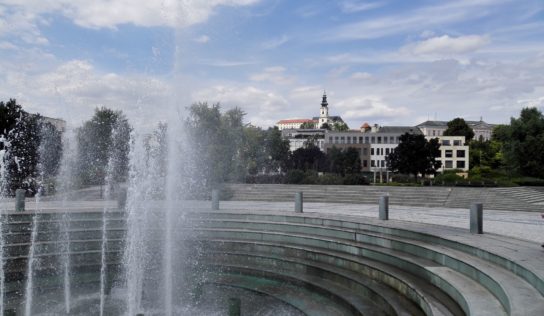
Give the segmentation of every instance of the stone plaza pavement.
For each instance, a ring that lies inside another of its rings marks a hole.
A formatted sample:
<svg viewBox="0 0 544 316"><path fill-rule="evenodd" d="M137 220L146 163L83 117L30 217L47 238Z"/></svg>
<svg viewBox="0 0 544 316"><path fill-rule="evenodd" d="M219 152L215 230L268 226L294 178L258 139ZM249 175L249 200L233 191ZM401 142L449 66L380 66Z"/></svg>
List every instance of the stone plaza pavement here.
<svg viewBox="0 0 544 316"><path fill-rule="evenodd" d="M484 233L489 233L508 236L540 243L544 243L544 220L539 212L508 211L486 210L484 204L483 219L484 217L483 227ZM394 221L406 221L449 226L469 229L469 209L434 207L422 207L390 205L389 218ZM378 204L364 204L327 203L304 202L304 212L324 213L378 218ZM72 201L65 203L58 201L41 201L39 208L42 212L53 212L63 209L68 209L72 211L102 211L105 206L109 209L116 209L116 201L94 200L96 201ZM294 211L294 202L235 201L221 201L219 209L237 211ZM0 202L0 208L5 212L9 213L13 212L14 200ZM196 209L211 209L211 201L191 201ZM37 208L33 199L27 199L26 204L27 212L31 212Z"/></svg>
<svg viewBox="0 0 544 316"><path fill-rule="evenodd" d="M486 210L484 204L483 219L484 217L483 227L484 233L492 233L542 243L544 242L544 220L539 212L504 211ZM420 207L389 205L389 216L390 220L408 221L457 227L469 229L469 209L426 207ZM311 212L337 214L378 218L378 205L362 204L318 203L304 203L304 212ZM255 210L264 211L268 210L283 211L294 210L294 202L269 202L229 201L221 202L220 208L224 210Z"/></svg>

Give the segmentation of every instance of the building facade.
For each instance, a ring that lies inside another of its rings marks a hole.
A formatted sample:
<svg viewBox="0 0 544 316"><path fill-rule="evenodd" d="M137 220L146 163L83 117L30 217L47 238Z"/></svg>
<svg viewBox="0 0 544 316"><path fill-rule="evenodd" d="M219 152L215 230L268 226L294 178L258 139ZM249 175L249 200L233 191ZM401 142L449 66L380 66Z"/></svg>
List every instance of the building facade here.
<svg viewBox="0 0 544 316"><path fill-rule="evenodd" d="M475 135L473 139L486 141L491 139L493 128L497 125L487 123L482 120L478 121L466 121L467 125L469 125L473 130ZM427 137L434 137L443 136L444 131L447 129L447 121L426 121L416 126L422 131L422 133Z"/></svg>
<svg viewBox="0 0 544 316"><path fill-rule="evenodd" d="M356 149L359 153L359 155L361 162L362 171L370 171L370 153L371 149L370 147L370 143L365 143L361 131L345 131L341 132L333 131L326 131L324 137L324 152L327 153L331 148L335 147L344 150L351 147Z"/></svg>
<svg viewBox="0 0 544 316"><path fill-rule="evenodd" d="M426 137L427 139L438 138L440 145L440 157L436 157L441 161L442 165L438 171L443 172L449 170L455 170L468 171L470 166L469 165L469 146L465 145L465 136L441 136L439 137Z"/></svg>
<svg viewBox="0 0 544 316"><path fill-rule="evenodd" d="M285 119L277 122L275 125L279 130L290 129L300 129L302 125L302 124L307 123L315 125L313 126L317 125L317 121L316 120L308 119Z"/></svg>
<svg viewBox="0 0 544 316"><path fill-rule="evenodd" d="M297 149L307 147L310 143L316 145L320 150L324 151L324 146L325 130L319 129L281 129L283 139L288 139L290 147L290 151L293 152Z"/></svg>

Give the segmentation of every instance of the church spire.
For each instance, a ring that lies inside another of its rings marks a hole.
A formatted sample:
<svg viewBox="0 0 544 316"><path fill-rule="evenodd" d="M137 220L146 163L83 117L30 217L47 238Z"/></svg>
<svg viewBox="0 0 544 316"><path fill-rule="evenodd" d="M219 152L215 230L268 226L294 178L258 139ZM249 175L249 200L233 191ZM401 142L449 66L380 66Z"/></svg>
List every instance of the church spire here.
<svg viewBox="0 0 544 316"><path fill-rule="evenodd" d="M328 105L326 91L324 90L323 98L322 100L321 107L327 107Z"/></svg>

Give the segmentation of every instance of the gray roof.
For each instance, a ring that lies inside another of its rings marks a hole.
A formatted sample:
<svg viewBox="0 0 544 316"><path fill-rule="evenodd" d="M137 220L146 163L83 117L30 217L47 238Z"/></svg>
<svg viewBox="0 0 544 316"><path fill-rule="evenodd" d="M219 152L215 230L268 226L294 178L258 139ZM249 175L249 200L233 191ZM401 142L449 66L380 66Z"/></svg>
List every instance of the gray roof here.
<svg viewBox="0 0 544 316"><path fill-rule="evenodd" d="M447 121L431 121L429 120L417 125L417 127L423 127L427 126L434 127L447 127Z"/></svg>
<svg viewBox="0 0 544 316"><path fill-rule="evenodd" d="M447 121L434 121L428 120L416 126L419 127L442 127L447 128ZM492 128L496 125L487 123L481 120L477 121L468 121L467 119L466 123L473 128L475 127L482 128Z"/></svg>
<svg viewBox="0 0 544 316"><path fill-rule="evenodd" d="M377 133L389 133L402 134L407 133L416 134L422 134L421 130L418 128L414 126L381 126L378 131Z"/></svg>

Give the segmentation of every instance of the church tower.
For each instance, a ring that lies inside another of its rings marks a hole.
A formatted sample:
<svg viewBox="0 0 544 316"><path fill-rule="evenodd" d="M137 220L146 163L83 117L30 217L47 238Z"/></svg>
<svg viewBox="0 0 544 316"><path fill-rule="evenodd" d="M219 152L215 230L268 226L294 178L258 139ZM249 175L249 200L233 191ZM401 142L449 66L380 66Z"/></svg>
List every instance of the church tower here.
<svg viewBox="0 0 544 316"><path fill-rule="evenodd" d="M321 105L320 112L318 128L321 128L323 124L328 123L329 123L328 105L327 98L325 90L323 96L323 97Z"/></svg>

